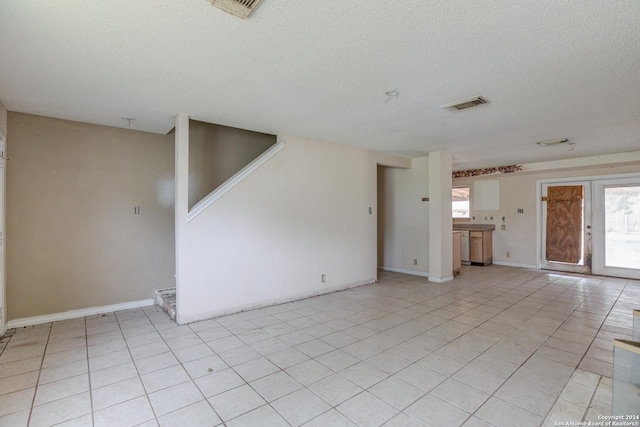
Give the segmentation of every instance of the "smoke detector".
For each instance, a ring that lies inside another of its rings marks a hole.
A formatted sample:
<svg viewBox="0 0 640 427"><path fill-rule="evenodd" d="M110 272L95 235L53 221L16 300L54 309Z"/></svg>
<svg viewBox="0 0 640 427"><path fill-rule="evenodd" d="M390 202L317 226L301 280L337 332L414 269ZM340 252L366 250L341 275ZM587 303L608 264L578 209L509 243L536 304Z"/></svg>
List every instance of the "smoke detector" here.
<svg viewBox="0 0 640 427"><path fill-rule="evenodd" d="M246 19L249 15L257 6L261 0L209 0L212 5L224 11L242 19Z"/></svg>
<svg viewBox="0 0 640 427"><path fill-rule="evenodd" d="M454 109L459 111L489 103L485 99L480 96L475 97L455 102L454 103L442 106L442 108Z"/></svg>

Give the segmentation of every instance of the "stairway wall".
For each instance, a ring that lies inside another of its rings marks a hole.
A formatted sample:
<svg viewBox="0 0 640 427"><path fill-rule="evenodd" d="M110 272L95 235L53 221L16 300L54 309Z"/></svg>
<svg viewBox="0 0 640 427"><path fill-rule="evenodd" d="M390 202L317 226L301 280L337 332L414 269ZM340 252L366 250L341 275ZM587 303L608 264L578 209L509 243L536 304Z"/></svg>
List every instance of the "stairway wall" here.
<svg viewBox="0 0 640 427"><path fill-rule="evenodd" d="M285 148L191 221L178 226L178 322L185 323L259 306L305 297L374 281L376 277L376 154L371 151L291 136L281 136L286 142ZM320 279L324 273L326 281Z"/></svg>

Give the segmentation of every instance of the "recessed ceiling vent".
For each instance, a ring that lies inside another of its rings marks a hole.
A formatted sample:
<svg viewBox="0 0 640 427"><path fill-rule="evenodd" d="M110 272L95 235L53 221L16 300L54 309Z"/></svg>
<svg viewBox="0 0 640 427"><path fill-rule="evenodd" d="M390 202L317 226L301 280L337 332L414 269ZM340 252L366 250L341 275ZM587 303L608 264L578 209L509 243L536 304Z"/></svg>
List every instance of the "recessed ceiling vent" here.
<svg viewBox="0 0 640 427"><path fill-rule="evenodd" d="M451 104L445 105L441 108L448 108L458 110L458 111L467 109L489 103L483 98L479 96L476 97L456 102Z"/></svg>
<svg viewBox="0 0 640 427"><path fill-rule="evenodd" d="M213 6L218 8L239 18L246 19L249 15L257 6L261 0L209 0Z"/></svg>

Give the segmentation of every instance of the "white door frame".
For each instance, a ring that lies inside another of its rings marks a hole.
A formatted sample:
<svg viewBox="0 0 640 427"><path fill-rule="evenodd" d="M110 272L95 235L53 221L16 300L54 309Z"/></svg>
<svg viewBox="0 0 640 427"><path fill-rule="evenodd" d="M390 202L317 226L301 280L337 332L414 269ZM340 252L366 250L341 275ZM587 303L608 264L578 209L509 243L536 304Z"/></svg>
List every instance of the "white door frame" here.
<svg viewBox="0 0 640 427"><path fill-rule="evenodd" d="M5 164L6 166L6 137L1 130L0 133L0 337L4 335L6 331L7 320L6 319L6 299L5 284L6 280L5 257L6 250L5 241L5 219L6 171Z"/></svg>
<svg viewBox="0 0 640 427"><path fill-rule="evenodd" d="M604 228L605 222L605 207L604 192L605 188L631 186L640 186L640 177L636 178L627 177L629 178L620 178L594 181L593 193L594 201L594 206L597 206L593 213L594 217L594 224L600 225L594 228L594 252L598 255L594 257L593 274L630 278L635 279L640 279L640 265L638 269L606 266L606 233Z"/></svg>
<svg viewBox="0 0 640 427"><path fill-rule="evenodd" d="M563 178L552 178L537 180L536 191L537 230L536 246L537 252L537 257L536 262L538 268L542 269L542 263L543 257L542 253L544 249L542 236L544 228L543 225L543 215L542 190L543 184L565 184L583 181L592 181L592 192L594 185L594 181L599 181L640 178L640 173L634 172L632 173L613 174L589 176L582 176Z"/></svg>

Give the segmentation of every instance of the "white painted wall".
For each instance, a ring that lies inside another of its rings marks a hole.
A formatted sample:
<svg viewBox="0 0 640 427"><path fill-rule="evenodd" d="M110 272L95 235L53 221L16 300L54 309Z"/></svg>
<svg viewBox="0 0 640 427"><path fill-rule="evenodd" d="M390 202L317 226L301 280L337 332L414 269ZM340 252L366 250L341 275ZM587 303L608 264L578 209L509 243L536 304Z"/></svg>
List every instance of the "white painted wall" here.
<svg viewBox="0 0 640 427"><path fill-rule="evenodd" d="M382 268L394 271L404 271L420 275L427 275L429 268L429 202L423 202L422 198L429 197L429 190L428 157L413 159L411 170L378 166L378 213L379 217L378 226L378 263ZM418 261L414 266L414 259Z"/></svg>
<svg viewBox="0 0 640 427"><path fill-rule="evenodd" d="M376 278L376 153L367 150L327 143L291 136L283 136L285 148L194 219L177 225L178 263L178 319L181 324L252 307L290 300L371 282ZM178 172L177 203L186 204L188 199L180 193L188 190L180 184L187 174L188 159L182 158L188 151L178 145L176 159ZM176 220L181 221L187 208L179 205ZM183 124L179 116L177 133L182 134ZM321 274L326 274L326 283L321 282Z"/></svg>
<svg viewBox="0 0 640 427"><path fill-rule="evenodd" d="M440 283L453 280L452 252L452 156L448 152L439 151L430 153L428 158L429 190L430 198L429 203L429 249L431 256L429 260L429 280Z"/></svg>
<svg viewBox="0 0 640 427"><path fill-rule="evenodd" d="M572 177L586 177L634 172L640 171L640 162L633 161L622 164L593 165L597 158L584 158L579 161L575 159L571 163L572 169L548 169L556 167L559 163L549 161L546 165L540 164L535 164L536 170L523 165L532 172L519 172L511 174L504 174L488 175L454 180L453 186L470 185L471 189L471 197L473 201L473 182L485 180L498 180L500 189L499 199L500 209L489 211L475 211L472 202L470 216L476 220L470 220L470 224L495 224L496 229L493 234L493 258L495 263L500 263L509 265L531 267L537 267L537 250L536 246L537 232L537 211L536 196L537 180L544 179ZM506 217L505 222L506 230L501 230L502 216ZM518 208L525 209L523 214L516 213ZM506 252L510 252L510 258L506 257Z"/></svg>

